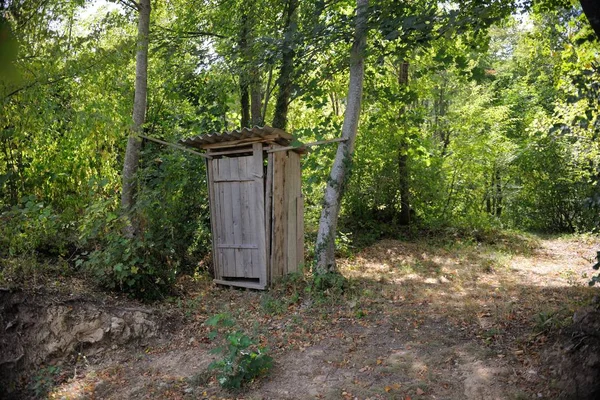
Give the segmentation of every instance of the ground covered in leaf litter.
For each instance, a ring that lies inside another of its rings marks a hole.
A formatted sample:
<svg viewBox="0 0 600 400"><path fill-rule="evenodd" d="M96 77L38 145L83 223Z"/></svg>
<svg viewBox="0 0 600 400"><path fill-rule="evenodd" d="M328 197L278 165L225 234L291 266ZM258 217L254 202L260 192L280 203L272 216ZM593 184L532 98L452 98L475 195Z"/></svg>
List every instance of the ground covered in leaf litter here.
<svg viewBox="0 0 600 400"><path fill-rule="evenodd" d="M267 293L216 287L206 279L181 281L182 298L159 306L172 318L176 313L180 320L174 329L163 332L158 339L79 358L77 369L50 392L49 399L194 399L198 398L277 399L490 399L555 399L566 393L560 368L552 354L559 351L561 332L570 325L574 310L590 301L597 290L587 286L595 253L600 247L598 238L543 238L509 235L482 242L460 240L421 239L414 241L385 240L339 261L341 271L350 281L342 295L334 287L325 297L311 293L302 277L286 280ZM228 312L236 321L235 329L243 329L269 348L275 365L267 376L253 382L238 392L226 392L206 369L215 356L209 352L215 346L208 338L210 329L204 323L208 317L221 312Z"/></svg>

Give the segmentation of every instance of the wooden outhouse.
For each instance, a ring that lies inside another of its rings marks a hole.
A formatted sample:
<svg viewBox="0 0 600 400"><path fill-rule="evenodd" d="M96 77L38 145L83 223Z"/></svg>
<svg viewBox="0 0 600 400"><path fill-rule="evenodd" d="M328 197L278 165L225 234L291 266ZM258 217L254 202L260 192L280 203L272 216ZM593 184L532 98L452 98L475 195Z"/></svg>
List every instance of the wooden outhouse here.
<svg viewBox="0 0 600 400"><path fill-rule="evenodd" d="M229 132L206 134L182 140L182 144L206 151L207 161L208 187L210 205L215 283L258 289L265 289L275 278L297 271L304 258L303 199L301 189L301 177L300 156L303 148L290 146L294 137L282 130L266 126L243 129Z"/></svg>

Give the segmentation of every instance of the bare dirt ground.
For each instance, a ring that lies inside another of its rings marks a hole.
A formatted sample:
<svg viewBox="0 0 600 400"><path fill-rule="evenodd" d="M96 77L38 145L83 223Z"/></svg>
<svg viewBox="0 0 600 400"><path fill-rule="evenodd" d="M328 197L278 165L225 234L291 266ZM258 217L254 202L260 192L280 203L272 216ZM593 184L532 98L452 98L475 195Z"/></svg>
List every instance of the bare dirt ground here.
<svg viewBox="0 0 600 400"><path fill-rule="evenodd" d="M171 326L148 339L136 339L120 347L79 349L77 358L60 366L61 377L53 376L55 385L44 395L51 399L365 399L461 399L471 400L576 398L572 387L564 384L558 356L551 356L561 351L575 310L591 301L598 290L587 285L600 239L591 237L545 238L508 235L483 243L460 240L421 239L414 241L385 240L339 261L340 271L350 281L343 294L332 288L327 295L318 295L311 291L304 277L289 279L266 293L216 287L207 278L181 281L180 289L184 295L156 307L164 323L172 319ZM228 312L236 322L236 329L242 329L268 347L275 365L268 375L249 384L236 393L223 390L206 368L215 357L210 351L215 345L208 337L211 328L203 324L209 316ZM30 378L30 384L40 386L49 367L43 364Z"/></svg>

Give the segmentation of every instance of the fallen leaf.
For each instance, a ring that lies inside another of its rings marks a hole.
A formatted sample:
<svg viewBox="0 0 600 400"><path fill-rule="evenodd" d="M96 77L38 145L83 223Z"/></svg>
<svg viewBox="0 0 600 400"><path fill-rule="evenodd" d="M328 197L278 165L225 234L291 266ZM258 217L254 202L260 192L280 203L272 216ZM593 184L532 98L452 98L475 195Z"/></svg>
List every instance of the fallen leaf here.
<svg viewBox="0 0 600 400"><path fill-rule="evenodd" d="M420 396L421 394L422 396L425 392L420 388L417 388L416 393L416 394Z"/></svg>

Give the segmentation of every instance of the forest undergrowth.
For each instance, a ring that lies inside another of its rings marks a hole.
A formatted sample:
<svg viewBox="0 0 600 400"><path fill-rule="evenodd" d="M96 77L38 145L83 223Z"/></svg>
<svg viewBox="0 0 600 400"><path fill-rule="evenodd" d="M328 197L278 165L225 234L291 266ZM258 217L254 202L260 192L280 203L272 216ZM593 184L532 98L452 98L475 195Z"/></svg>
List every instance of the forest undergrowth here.
<svg viewBox="0 0 600 400"><path fill-rule="evenodd" d="M28 385L48 381L47 398L147 399L238 398L302 399L306 398L353 399L491 399L568 398L569 389L555 355L564 344L575 310L589 303L598 290L588 286L593 258L600 242L595 236L545 237L515 234L501 234L483 241L458 237L434 237L405 240L384 239L337 260L346 279L324 291L315 289L310 274L291 275L266 292L240 290L215 286L207 276L185 277L176 283L179 294L151 306L169 319L178 321L176 327L164 331L156 338L105 349L86 357L83 350L74 361L40 365ZM211 333L215 328L205 322L216 315L226 315L232 322L232 330L243 333L272 357L274 367L265 375L245 383L241 389L230 391L220 388L216 373L207 367L220 356L210 353L218 344ZM60 368L61 373L51 374L50 366Z"/></svg>

